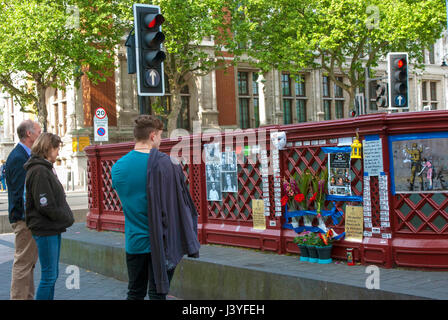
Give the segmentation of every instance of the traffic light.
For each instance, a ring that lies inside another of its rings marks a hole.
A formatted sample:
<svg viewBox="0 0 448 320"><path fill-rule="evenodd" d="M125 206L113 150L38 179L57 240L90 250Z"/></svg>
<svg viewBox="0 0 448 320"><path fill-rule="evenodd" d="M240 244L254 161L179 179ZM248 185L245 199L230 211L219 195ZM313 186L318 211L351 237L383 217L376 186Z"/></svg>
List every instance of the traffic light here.
<svg viewBox="0 0 448 320"><path fill-rule="evenodd" d="M387 107L387 84L385 83L378 83L376 86L376 103L377 107L381 107L383 108Z"/></svg>
<svg viewBox="0 0 448 320"><path fill-rule="evenodd" d="M409 108L408 99L408 53L388 53L388 67L389 75L388 73L389 85L389 108Z"/></svg>
<svg viewBox="0 0 448 320"><path fill-rule="evenodd" d="M357 115L357 114L355 109L351 109L349 112L349 116L352 117L356 117Z"/></svg>
<svg viewBox="0 0 448 320"><path fill-rule="evenodd" d="M134 12L134 26L135 32L137 79L138 95L143 96L161 96L165 95L163 62L167 55L161 50L165 37L161 29L161 26L165 20L162 14L160 14L160 6L140 4L134 4L133 8Z"/></svg>

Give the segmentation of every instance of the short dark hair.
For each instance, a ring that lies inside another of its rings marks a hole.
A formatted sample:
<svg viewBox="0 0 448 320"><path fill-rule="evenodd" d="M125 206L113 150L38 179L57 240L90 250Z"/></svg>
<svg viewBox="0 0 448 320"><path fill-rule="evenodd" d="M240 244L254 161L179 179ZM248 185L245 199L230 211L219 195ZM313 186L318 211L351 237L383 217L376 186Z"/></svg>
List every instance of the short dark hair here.
<svg viewBox="0 0 448 320"><path fill-rule="evenodd" d="M163 123L158 117L151 115L139 115L135 120L134 132L134 136L137 141L148 140L151 133L158 130L163 130Z"/></svg>
<svg viewBox="0 0 448 320"><path fill-rule="evenodd" d="M60 147L62 143L61 138L57 135L51 133L45 132L44 132L37 138L33 145L31 149L31 153L34 155L44 158L46 158L49 154L52 148L56 148Z"/></svg>

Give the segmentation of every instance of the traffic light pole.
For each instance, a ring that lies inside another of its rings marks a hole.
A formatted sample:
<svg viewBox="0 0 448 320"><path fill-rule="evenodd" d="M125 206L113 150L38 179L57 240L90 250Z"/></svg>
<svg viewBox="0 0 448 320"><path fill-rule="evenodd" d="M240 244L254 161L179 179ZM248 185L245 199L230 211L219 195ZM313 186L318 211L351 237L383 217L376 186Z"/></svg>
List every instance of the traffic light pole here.
<svg viewBox="0 0 448 320"><path fill-rule="evenodd" d="M140 114L151 114L152 112L151 104L148 104L146 99L145 96L142 96L138 95L138 99L139 107Z"/></svg>

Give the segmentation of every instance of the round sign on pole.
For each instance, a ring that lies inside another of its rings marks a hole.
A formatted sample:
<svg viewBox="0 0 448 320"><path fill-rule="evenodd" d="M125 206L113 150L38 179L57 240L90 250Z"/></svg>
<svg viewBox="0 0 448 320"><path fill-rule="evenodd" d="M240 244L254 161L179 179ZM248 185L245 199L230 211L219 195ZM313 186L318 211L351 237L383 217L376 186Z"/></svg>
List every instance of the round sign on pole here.
<svg viewBox="0 0 448 320"><path fill-rule="evenodd" d="M107 115L107 114L106 110L102 107L98 107L95 111L95 117L99 119L104 119Z"/></svg>
<svg viewBox="0 0 448 320"><path fill-rule="evenodd" d="M106 134L106 131L104 127L99 127L97 130L98 135L102 137L103 136Z"/></svg>

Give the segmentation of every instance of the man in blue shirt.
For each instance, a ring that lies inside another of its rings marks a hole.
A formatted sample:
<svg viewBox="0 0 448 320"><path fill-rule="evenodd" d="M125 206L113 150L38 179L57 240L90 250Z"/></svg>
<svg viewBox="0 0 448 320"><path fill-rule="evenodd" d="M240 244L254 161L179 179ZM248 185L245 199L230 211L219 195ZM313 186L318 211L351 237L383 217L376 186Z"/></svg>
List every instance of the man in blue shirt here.
<svg viewBox="0 0 448 320"><path fill-rule="evenodd" d="M15 235L15 252L12 270L10 298L16 300L34 299L34 281L33 274L35 264L38 258L38 253L37 246L30 231L27 227L25 221L24 194L24 188L26 172L23 166L30 156L33 143L41 133L41 128L39 124L31 120L24 120L17 128L17 133L20 141L12 151L7 158L5 174L8 192L8 204L9 220Z"/></svg>
<svg viewBox="0 0 448 320"><path fill-rule="evenodd" d="M148 161L150 150L159 147L163 130L163 124L161 120L153 116L147 115L141 115L135 120L134 135L136 141L134 149L118 160L112 168L112 187L116 190L122 205L125 218L125 240L126 260L129 280L127 300L143 300L146 296L147 289L150 299L162 299L166 297L157 294L152 267L150 237L148 221L147 174Z"/></svg>

